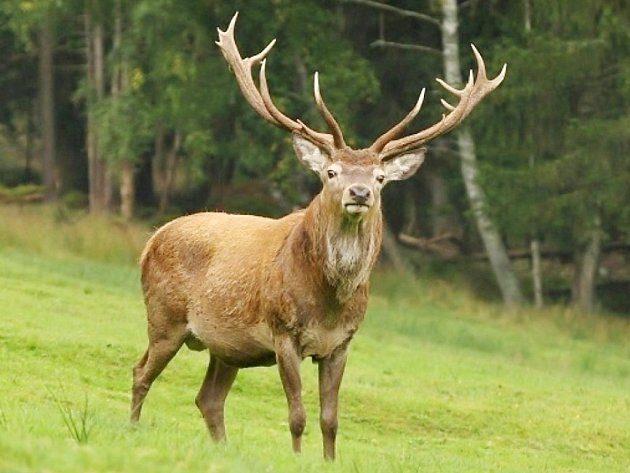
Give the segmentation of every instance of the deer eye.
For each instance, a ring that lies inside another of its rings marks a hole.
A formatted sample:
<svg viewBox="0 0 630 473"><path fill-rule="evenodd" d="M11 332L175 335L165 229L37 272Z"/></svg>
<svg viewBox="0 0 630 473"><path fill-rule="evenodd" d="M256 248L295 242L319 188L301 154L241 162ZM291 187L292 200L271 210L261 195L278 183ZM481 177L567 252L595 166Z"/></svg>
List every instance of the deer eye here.
<svg viewBox="0 0 630 473"><path fill-rule="evenodd" d="M382 183L384 182L385 178L385 176L381 174L377 175L376 178L377 182Z"/></svg>
<svg viewBox="0 0 630 473"><path fill-rule="evenodd" d="M337 172L331 169L330 168L327 172L327 175L329 179L331 179L337 176Z"/></svg>

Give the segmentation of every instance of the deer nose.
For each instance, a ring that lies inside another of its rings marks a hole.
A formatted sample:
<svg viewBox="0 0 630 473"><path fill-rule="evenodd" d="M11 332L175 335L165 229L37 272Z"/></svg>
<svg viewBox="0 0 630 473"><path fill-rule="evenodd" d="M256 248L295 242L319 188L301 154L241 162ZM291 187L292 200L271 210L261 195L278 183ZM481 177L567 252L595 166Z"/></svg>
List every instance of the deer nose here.
<svg viewBox="0 0 630 473"><path fill-rule="evenodd" d="M367 186L361 185L354 185L349 188L349 193L352 198L356 203L361 204L365 204L368 200L371 194L371 190Z"/></svg>

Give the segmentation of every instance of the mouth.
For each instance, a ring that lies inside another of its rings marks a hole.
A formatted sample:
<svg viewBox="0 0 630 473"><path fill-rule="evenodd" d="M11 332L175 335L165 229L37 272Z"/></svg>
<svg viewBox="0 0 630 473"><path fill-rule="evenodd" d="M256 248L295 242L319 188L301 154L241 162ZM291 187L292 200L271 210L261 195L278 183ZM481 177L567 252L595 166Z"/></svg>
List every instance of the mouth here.
<svg viewBox="0 0 630 473"><path fill-rule="evenodd" d="M345 211L349 214L356 215L365 213L369 210L370 206L366 205L367 204L353 203L348 203L344 205Z"/></svg>

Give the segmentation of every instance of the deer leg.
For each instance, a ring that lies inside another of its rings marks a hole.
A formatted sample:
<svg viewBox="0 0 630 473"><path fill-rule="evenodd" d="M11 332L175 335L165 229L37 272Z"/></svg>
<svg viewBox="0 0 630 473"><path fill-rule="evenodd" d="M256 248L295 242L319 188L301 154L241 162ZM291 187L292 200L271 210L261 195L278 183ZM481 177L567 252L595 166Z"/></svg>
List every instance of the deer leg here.
<svg viewBox="0 0 630 473"><path fill-rule="evenodd" d="M140 417L143 402L153 382L159 375L178 351L182 345L186 334L186 327L183 325L172 328L171 332L163 333L158 337L152 336L151 329L149 332L149 347L141 359L133 370L133 380L131 410L131 422L138 422Z"/></svg>
<svg viewBox="0 0 630 473"><path fill-rule="evenodd" d="M320 408L320 423L323 439L323 447L324 457L328 460L334 460L335 456L335 445L338 423L338 394L345 367L347 356L347 348L343 346L334 351L330 356L319 360L318 369L319 386Z"/></svg>
<svg viewBox="0 0 630 473"><path fill-rule="evenodd" d="M196 398L196 403L202 414L212 437L215 442L225 441L224 408L225 400L238 372L238 368L227 365L215 356L211 355L208 369L204 380L200 390Z"/></svg>
<svg viewBox="0 0 630 473"><path fill-rule="evenodd" d="M305 427L306 419L305 411L302 403L301 392L301 384L300 369L301 357L297 350L293 341L287 336L282 336L277 338L274 342L279 372L282 383L287 399L289 411L289 425L292 437L292 443L294 452L299 453L301 450L301 437Z"/></svg>

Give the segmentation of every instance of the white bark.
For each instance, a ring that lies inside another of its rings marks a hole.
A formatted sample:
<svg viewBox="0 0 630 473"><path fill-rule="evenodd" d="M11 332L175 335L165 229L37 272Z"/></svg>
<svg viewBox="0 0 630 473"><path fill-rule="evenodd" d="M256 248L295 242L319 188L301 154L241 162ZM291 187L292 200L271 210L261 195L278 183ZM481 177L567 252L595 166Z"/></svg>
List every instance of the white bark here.
<svg viewBox="0 0 630 473"><path fill-rule="evenodd" d="M530 0L524 0L524 5L523 3L524 11L524 28L527 34L531 32L531 5Z"/></svg>
<svg viewBox="0 0 630 473"><path fill-rule="evenodd" d="M501 237L485 211L486 203L486 198L483 190L478 183L478 168L476 160L475 146L471 131L464 126L457 133L458 144L461 162L461 171L471 208L494 274L502 294L503 300L506 306L513 307L520 305L523 301L521 289ZM443 13L442 34L445 78L448 83L456 86L462 84L459 57L458 20L458 8L456 0L442 0Z"/></svg>

